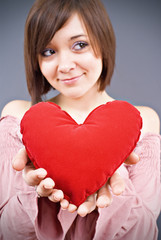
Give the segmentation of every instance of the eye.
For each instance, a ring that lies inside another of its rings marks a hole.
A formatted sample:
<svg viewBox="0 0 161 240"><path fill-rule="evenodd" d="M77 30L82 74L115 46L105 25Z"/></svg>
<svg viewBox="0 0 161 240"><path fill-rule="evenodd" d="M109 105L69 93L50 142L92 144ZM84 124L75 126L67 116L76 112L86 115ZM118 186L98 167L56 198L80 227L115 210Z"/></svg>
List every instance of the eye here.
<svg viewBox="0 0 161 240"><path fill-rule="evenodd" d="M47 57L51 56L51 55L55 54L55 51L52 49L46 49L42 51L41 54L42 56Z"/></svg>
<svg viewBox="0 0 161 240"><path fill-rule="evenodd" d="M79 50L83 49L88 46L88 43L83 41L79 41L79 42L74 43L72 47L75 51L79 51Z"/></svg>

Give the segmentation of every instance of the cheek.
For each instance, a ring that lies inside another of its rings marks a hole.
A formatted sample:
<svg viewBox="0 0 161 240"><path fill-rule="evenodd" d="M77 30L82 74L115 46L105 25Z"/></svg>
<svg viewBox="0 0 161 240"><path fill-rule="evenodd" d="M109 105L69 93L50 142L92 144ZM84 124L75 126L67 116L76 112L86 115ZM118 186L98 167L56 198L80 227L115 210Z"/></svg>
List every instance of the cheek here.
<svg viewBox="0 0 161 240"><path fill-rule="evenodd" d="M54 67L52 62L42 62L39 64L40 68L40 69L42 73L47 80L54 76L55 74L55 67Z"/></svg>
<svg viewBox="0 0 161 240"><path fill-rule="evenodd" d="M90 53L91 54L86 54L86 55L82 61L82 67L83 65L85 69L92 74L97 74L98 76L99 72L101 75L102 69L102 60L99 56L98 59L94 54Z"/></svg>

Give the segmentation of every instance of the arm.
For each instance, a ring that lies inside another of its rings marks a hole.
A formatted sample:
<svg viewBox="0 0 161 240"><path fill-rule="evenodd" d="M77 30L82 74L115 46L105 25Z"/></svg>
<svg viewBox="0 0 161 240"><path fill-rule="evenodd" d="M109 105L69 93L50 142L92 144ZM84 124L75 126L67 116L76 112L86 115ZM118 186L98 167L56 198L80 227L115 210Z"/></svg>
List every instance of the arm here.
<svg viewBox="0 0 161 240"><path fill-rule="evenodd" d="M33 188L26 185L22 178L22 173L14 171L11 164L12 160L15 155L23 145L20 140L19 129L19 122L16 118L11 116L7 116L0 120L0 157L1 155L0 162L1 175L0 177L0 239L13 239L15 236L15 239L24 239L28 237L28 239L35 239L34 226L31 219L29 215L34 215L36 211L36 204L37 198L35 192ZM22 196L24 201L20 201ZM25 203L25 205L22 204ZM30 211L27 210L30 209Z"/></svg>
<svg viewBox="0 0 161 240"><path fill-rule="evenodd" d="M156 111L149 107L141 106L140 106L136 108L140 111L142 119L143 119L142 135L143 134L147 134L145 133L150 132L155 134L159 134L160 132L160 120L158 115Z"/></svg>
<svg viewBox="0 0 161 240"><path fill-rule="evenodd" d="M127 176L125 174L126 188L121 197L113 197L113 204L108 209L104 209L101 212L100 218L98 219L97 224L95 239L109 238L115 235L115 239L122 239L126 240L131 239L133 240L138 239L157 239L158 232L156 220L160 212L161 206L161 201L160 203L161 195L160 170L160 160L161 138L159 134L160 128L160 123L159 118L157 114L153 109L146 107L138 107L143 119L143 126L141 139L138 143L135 149L135 153L139 155L140 161L135 165L124 166L128 169Z"/></svg>
<svg viewBox="0 0 161 240"><path fill-rule="evenodd" d="M140 162L135 166L127 166L128 171L129 173L129 177L133 184L135 188L137 193L141 198L145 204L150 210L154 214L160 210L161 185L160 184L160 151L161 147L160 142L161 139L159 135L160 131L160 122L159 118L157 114L153 109L146 107L140 107L140 111L143 119L143 127L142 138L136 147L135 151L140 157Z"/></svg>
<svg viewBox="0 0 161 240"><path fill-rule="evenodd" d="M1 117L6 117L4 116L10 115L15 117L21 120L24 114L31 106L31 102L22 100L14 100L12 101L7 104L6 104L1 113Z"/></svg>

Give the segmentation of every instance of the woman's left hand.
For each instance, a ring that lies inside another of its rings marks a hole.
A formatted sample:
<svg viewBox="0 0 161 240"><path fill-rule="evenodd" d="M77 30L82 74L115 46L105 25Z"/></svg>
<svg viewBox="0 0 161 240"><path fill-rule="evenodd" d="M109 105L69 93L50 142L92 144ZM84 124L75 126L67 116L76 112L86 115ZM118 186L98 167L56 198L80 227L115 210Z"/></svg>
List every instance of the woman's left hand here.
<svg viewBox="0 0 161 240"><path fill-rule="evenodd" d="M120 175L118 171L116 171L106 183L103 187L98 190L96 194L91 195L87 198L85 202L78 207L77 211L80 216L85 216L93 211L96 207L100 208L104 208L109 206L112 202L112 198L111 191L115 195L120 195L125 189L125 183L123 179ZM139 160L139 158L133 151L125 161L124 163L127 164L136 164Z"/></svg>
<svg viewBox="0 0 161 240"><path fill-rule="evenodd" d="M119 195L123 192L125 188L125 184L123 179L120 175L118 171L116 171L112 176L106 183L106 184L97 191L97 193L93 194L88 197L84 203L79 206L77 211L80 216L85 216L93 211L96 207L100 208L104 208L110 206L112 202L112 197L111 192L112 189L113 194L118 195ZM111 187L111 190L110 189Z"/></svg>

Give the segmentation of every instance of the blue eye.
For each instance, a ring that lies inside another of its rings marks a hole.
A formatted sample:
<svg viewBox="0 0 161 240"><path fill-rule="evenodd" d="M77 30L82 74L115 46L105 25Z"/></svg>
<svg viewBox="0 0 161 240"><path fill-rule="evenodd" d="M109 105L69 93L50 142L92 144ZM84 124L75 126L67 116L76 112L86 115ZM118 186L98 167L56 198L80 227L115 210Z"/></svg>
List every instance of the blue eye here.
<svg viewBox="0 0 161 240"><path fill-rule="evenodd" d="M74 44L72 48L75 50L79 50L84 49L87 45L88 47L88 43L83 41L81 41L74 43Z"/></svg>
<svg viewBox="0 0 161 240"><path fill-rule="evenodd" d="M55 52L53 49L46 49L42 51L41 55L45 57L48 57L56 53Z"/></svg>

